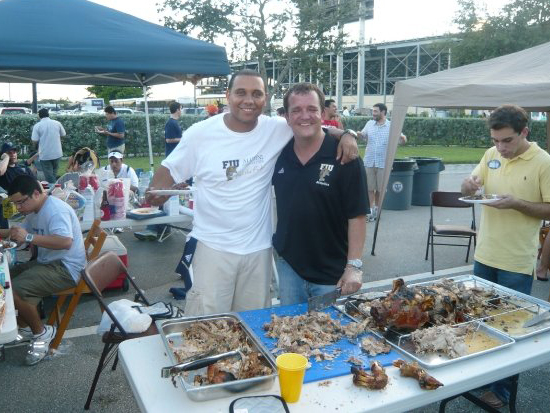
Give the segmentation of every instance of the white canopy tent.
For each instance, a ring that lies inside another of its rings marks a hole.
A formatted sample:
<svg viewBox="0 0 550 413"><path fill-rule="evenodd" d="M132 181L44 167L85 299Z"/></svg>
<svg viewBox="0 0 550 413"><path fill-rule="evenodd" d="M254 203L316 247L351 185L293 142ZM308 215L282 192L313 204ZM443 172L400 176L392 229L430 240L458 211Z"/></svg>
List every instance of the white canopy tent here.
<svg viewBox="0 0 550 413"><path fill-rule="evenodd" d="M389 141L386 157L386 167L383 187L387 186L399 139L403 126L408 107L493 109L503 104L516 104L529 111L547 111L547 144L550 149L550 42L524 50L496 58L408 80L397 82L394 97ZM374 253L379 220L377 220L372 253ZM381 193L381 204L386 193Z"/></svg>

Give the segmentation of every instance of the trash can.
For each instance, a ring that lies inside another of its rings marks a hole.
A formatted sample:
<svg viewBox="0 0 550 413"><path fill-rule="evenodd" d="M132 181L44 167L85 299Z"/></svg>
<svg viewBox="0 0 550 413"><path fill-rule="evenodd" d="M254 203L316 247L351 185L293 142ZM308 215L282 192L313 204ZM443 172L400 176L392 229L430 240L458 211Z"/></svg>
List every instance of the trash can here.
<svg viewBox="0 0 550 413"><path fill-rule="evenodd" d="M405 159L395 159L393 163L383 204L383 209L392 210L405 210L411 207L412 190L414 170L418 168L414 159L407 158Z"/></svg>
<svg viewBox="0 0 550 413"><path fill-rule="evenodd" d="M417 162L418 169L414 170L412 196L412 205L423 206L429 206L431 203L431 192L439 190L439 175L445 168L441 158L431 157L411 157Z"/></svg>

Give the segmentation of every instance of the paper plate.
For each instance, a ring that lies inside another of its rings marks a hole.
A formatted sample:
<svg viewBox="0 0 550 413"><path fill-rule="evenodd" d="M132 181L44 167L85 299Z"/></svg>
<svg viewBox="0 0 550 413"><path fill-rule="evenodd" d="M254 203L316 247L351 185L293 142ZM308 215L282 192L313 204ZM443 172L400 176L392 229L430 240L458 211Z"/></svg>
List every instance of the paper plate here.
<svg viewBox="0 0 550 413"><path fill-rule="evenodd" d="M134 209L130 211L129 212L136 215L142 215L144 216L149 215L153 215L157 214L162 211L159 211L158 207L148 207L144 208L140 208Z"/></svg>
<svg viewBox="0 0 550 413"><path fill-rule="evenodd" d="M458 199L464 202L474 204L489 204L497 201L502 199L502 197L498 195L492 194L484 194L486 195L476 196L469 196L461 197Z"/></svg>
<svg viewBox="0 0 550 413"><path fill-rule="evenodd" d="M149 193L156 196L166 196L183 195L190 194L195 190L192 188L188 189L184 189L180 190L172 189L167 189L149 190L148 193Z"/></svg>

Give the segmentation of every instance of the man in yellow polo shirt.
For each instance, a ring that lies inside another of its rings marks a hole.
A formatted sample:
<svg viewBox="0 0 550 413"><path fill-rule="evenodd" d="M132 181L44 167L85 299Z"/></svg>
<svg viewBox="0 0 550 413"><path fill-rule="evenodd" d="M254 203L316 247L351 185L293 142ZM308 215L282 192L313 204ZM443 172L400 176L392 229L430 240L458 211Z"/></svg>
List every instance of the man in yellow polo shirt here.
<svg viewBox="0 0 550 413"><path fill-rule="evenodd" d="M495 202L483 205L477 245L475 253L474 274L480 277L526 294L530 294L532 285L538 245L538 234L542 219L550 219L550 155L536 144L527 140L528 132L528 115L521 107L513 105L502 105L491 114L488 120L492 140L495 146L487 150L470 177L465 179L461 187L463 195L473 195L482 188L485 194L497 194L503 198ZM509 381L505 379L491 385L491 390L483 395L482 399L495 408L501 407L509 401Z"/></svg>

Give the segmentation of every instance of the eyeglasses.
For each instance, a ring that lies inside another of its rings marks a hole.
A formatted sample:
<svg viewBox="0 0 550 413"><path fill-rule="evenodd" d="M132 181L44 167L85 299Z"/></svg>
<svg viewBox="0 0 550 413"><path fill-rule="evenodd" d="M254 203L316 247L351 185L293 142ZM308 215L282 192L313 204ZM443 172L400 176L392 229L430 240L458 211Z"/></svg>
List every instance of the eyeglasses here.
<svg viewBox="0 0 550 413"><path fill-rule="evenodd" d="M22 207L25 202L27 202L30 197L31 196L26 196L26 198L22 200L17 201L13 201L13 203L17 208Z"/></svg>

